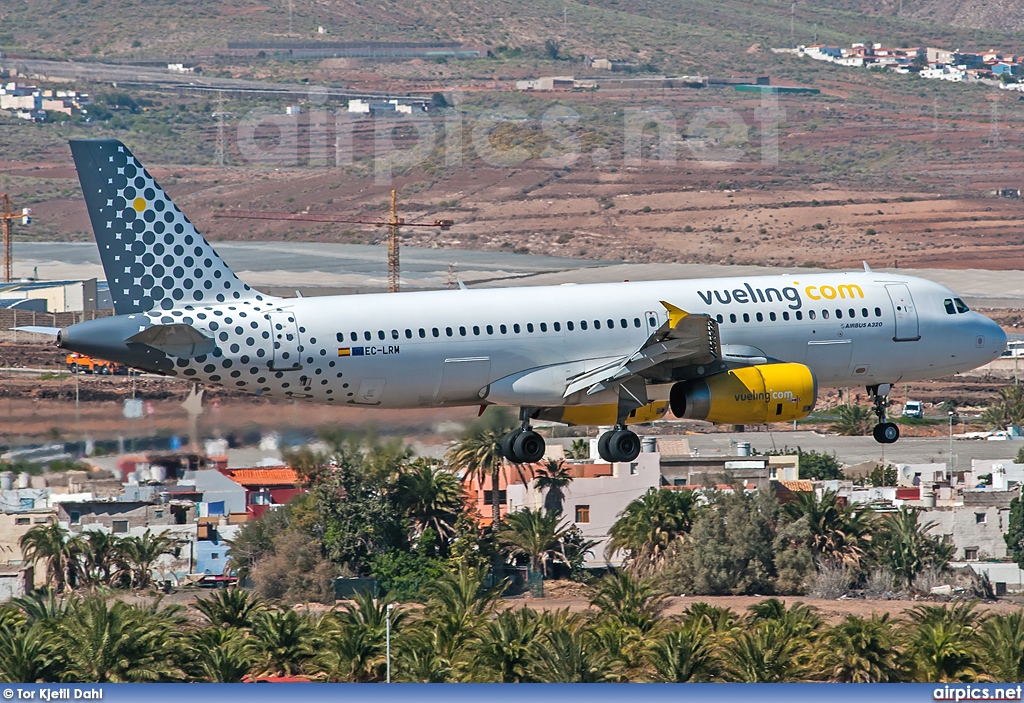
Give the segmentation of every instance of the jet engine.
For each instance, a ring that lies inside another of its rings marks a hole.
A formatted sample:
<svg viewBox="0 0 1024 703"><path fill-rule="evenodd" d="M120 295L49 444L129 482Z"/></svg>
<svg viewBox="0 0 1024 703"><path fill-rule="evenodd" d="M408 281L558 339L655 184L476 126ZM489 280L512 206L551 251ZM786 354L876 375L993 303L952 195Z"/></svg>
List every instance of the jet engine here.
<svg viewBox="0 0 1024 703"><path fill-rule="evenodd" d="M794 363L772 363L739 368L719 373L709 377L677 383L672 387L670 395L670 408L677 417L707 421L718 424L756 424L791 421L804 418L811 412L816 402L817 382L811 370L805 365Z"/></svg>

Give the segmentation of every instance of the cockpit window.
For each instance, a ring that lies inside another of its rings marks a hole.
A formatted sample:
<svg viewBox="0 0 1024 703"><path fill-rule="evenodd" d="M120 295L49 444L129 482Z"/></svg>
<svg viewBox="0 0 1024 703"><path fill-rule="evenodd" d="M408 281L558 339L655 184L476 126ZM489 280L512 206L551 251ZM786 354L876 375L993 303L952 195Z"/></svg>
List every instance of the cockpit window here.
<svg viewBox="0 0 1024 703"><path fill-rule="evenodd" d="M951 315L956 314L956 309L952 299L945 299L943 302L946 312Z"/></svg>
<svg viewBox="0 0 1024 703"><path fill-rule="evenodd" d="M960 298L955 298L954 302L958 313L964 313L969 311L968 307Z"/></svg>

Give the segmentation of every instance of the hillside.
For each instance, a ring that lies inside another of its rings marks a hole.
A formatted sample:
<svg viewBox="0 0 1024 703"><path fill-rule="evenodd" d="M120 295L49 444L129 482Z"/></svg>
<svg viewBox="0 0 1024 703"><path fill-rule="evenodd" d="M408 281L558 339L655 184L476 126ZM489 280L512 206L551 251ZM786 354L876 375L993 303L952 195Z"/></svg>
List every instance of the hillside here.
<svg viewBox="0 0 1024 703"><path fill-rule="evenodd" d="M546 58L545 41L558 45L561 56L610 55L650 63L656 70L747 71L762 69L764 58L747 53L748 48L814 42L847 43L868 38L892 44L929 44L982 48L1001 45L1011 51L1018 39L1011 31L1024 21L1019 2L905 0L902 17L896 17L900 0L830 0L810 6L798 4L791 19L789 0L512 0L455 0L370 3L363 0L285 1L228 0L35 0L0 5L0 50L16 54L135 60L157 60L225 48L227 41L282 39L332 40L457 41L523 49L526 57ZM329 32L325 36L315 33L321 25Z"/></svg>

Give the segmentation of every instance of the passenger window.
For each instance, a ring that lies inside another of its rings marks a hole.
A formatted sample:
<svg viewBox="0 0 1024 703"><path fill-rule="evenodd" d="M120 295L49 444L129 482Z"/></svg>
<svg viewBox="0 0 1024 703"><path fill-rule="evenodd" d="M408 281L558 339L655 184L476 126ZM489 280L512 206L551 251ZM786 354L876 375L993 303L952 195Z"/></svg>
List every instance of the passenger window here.
<svg viewBox="0 0 1024 703"><path fill-rule="evenodd" d="M507 332L507 328L505 324L501 324L499 327L501 335L502 334L506 334Z"/></svg>
<svg viewBox="0 0 1024 703"><path fill-rule="evenodd" d="M527 323L526 328L527 328L527 332L532 333L534 332L534 327L533 323Z"/></svg>
<svg viewBox="0 0 1024 703"><path fill-rule="evenodd" d="M561 330L561 326L560 322L554 322L553 324L553 328L555 332L559 332Z"/></svg>
<svg viewBox="0 0 1024 703"><path fill-rule="evenodd" d="M438 328L432 328L432 333L433 337L438 338L440 335Z"/></svg>
<svg viewBox="0 0 1024 703"><path fill-rule="evenodd" d="M851 319L856 317L856 310L851 308L848 312L849 312L849 316Z"/></svg>
<svg viewBox="0 0 1024 703"><path fill-rule="evenodd" d="M744 313L743 316L743 320L745 323L749 323L750 321L750 317L748 313Z"/></svg>
<svg viewBox="0 0 1024 703"><path fill-rule="evenodd" d="M580 324L581 330L587 331L588 327L587 322L584 319Z"/></svg>
<svg viewBox="0 0 1024 703"><path fill-rule="evenodd" d="M716 317L717 322L721 325L724 321L724 317L720 314L719 313Z"/></svg>
<svg viewBox="0 0 1024 703"><path fill-rule="evenodd" d="M823 310L821 314L823 319L829 319L829 313L827 309L825 310Z"/></svg>
<svg viewBox="0 0 1024 703"><path fill-rule="evenodd" d="M547 330L547 324L542 322L539 326L541 332L546 332Z"/></svg>
<svg viewBox="0 0 1024 703"><path fill-rule="evenodd" d="M770 311L769 316L770 321L774 321L773 322L777 320L777 317L775 312L771 312Z"/></svg>
<svg viewBox="0 0 1024 703"><path fill-rule="evenodd" d="M405 328L405 337L408 339L412 339L413 335L412 330L407 328L406 330Z"/></svg>
<svg viewBox="0 0 1024 703"><path fill-rule="evenodd" d="M594 329L597 330L601 329L601 324L600 320L594 320Z"/></svg>
<svg viewBox="0 0 1024 703"><path fill-rule="evenodd" d="M615 328L615 324L614 320L610 319L607 320L607 325L608 329L613 329Z"/></svg>
<svg viewBox="0 0 1024 703"><path fill-rule="evenodd" d="M446 327L446 334L449 338L453 336L453 331L451 327Z"/></svg>
<svg viewBox="0 0 1024 703"><path fill-rule="evenodd" d="M656 326L657 324L657 320L655 317L651 316L652 317L649 317L648 321L651 326Z"/></svg>
<svg viewBox="0 0 1024 703"><path fill-rule="evenodd" d="M880 308L876 307L874 310L875 317L881 317L882 313Z"/></svg>
<svg viewBox="0 0 1024 703"><path fill-rule="evenodd" d="M621 327L624 329L628 327L628 323L626 319L624 318L620 320Z"/></svg>
<svg viewBox="0 0 1024 703"><path fill-rule="evenodd" d="M344 333L343 333L338 332L336 336L339 343L344 341Z"/></svg>
<svg viewBox="0 0 1024 703"><path fill-rule="evenodd" d="M418 333L420 338L424 338L426 337L426 333L424 328L419 328Z"/></svg>
<svg viewBox="0 0 1024 703"><path fill-rule="evenodd" d="M358 336L356 332L351 332L350 334L350 338L353 342L358 340Z"/></svg>
<svg viewBox="0 0 1024 703"><path fill-rule="evenodd" d="M398 340L400 335L399 336L399 332L396 328L391 331L391 335L394 340Z"/></svg>
<svg viewBox="0 0 1024 703"><path fill-rule="evenodd" d="M371 333L368 331L364 331L364 339L369 342L372 338Z"/></svg>
<svg viewBox="0 0 1024 703"><path fill-rule="evenodd" d="M810 320L814 320L816 318L816 314L814 310L810 310L809 312L808 310L808 317Z"/></svg>
<svg viewBox="0 0 1024 703"><path fill-rule="evenodd" d="M955 297L954 302L956 306L957 312L961 313L965 313L969 311L968 306L960 299Z"/></svg>
<svg viewBox="0 0 1024 703"><path fill-rule="evenodd" d="M790 316L789 312L785 311L782 313L782 317L784 321L788 321L790 320Z"/></svg>
<svg viewBox="0 0 1024 703"><path fill-rule="evenodd" d="M802 320L803 315L801 311L797 311L796 310L795 315L796 320Z"/></svg>
<svg viewBox="0 0 1024 703"><path fill-rule="evenodd" d="M520 324L516 323L513 325L513 329L514 333L518 334L522 331L521 330Z"/></svg>
<svg viewBox="0 0 1024 703"><path fill-rule="evenodd" d="M761 312L757 312L759 313L756 313L756 318L758 322L763 322L764 318L763 319L763 315Z"/></svg>
<svg viewBox="0 0 1024 703"><path fill-rule="evenodd" d="M473 326L473 334L475 335L479 335L480 333L480 327L478 326Z"/></svg>
<svg viewBox="0 0 1024 703"><path fill-rule="evenodd" d="M574 323L571 321L567 321L566 325L568 331L573 331L574 329Z"/></svg>
<svg viewBox="0 0 1024 703"><path fill-rule="evenodd" d="M459 330L460 336L461 336L465 337L467 333L465 327L460 325Z"/></svg>
<svg viewBox="0 0 1024 703"><path fill-rule="evenodd" d="M869 316L868 311L866 308L862 308L861 314L862 312L862 317L866 318Z"/></svg>
<svg viewBox="0 0 1024 703"><path fill-rule="evenodd" d="M838 319L842 319L843 317L843 313L841 309L836 309L836 318Z"/></svg>
<svg viewBox="0 0 1024 703"><path fill-rule="evenodd" d="M639 318L634 318L634 327L639 328L641 327L641 322Z"/></svg>
<svg viewBox="0 0 1024 703"><path fill-rule="evenodd" d="M735 323L737 322L737 318L735 314L730 314L729 318L731 323Z"/></svg>
<svg viewBox="0 0 1024 703"><path fill-rule="evenodd" d="M382 330L378 330L378 338L381 340L387 339L384 331Z"/></svg>

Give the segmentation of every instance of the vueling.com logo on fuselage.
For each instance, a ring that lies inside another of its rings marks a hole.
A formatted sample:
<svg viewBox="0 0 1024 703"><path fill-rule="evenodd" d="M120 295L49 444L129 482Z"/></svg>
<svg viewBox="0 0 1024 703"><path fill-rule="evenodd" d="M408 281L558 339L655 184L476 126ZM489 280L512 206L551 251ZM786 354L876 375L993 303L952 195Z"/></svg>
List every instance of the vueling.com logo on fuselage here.
<svg viewBox="0 0 1024 703"><path fill-rule="evenodd" d="M705 304L711 305L716 301L721 304L740 303L749 303L753 304L789 301L788 307L793 310L801 309L803 301L798 282L794 281L792 286L757 288L746 282L741 288L697 291L698 295ZM803 287L803 295L813 301L843 299L864 299L864 293L860 286L855 284L842 284L837 286L827 285L807 285Z"/></svg>
<svg viewBox="0 0 1024 703"><path fill-rule="evenodd" d="M795 397L792 391L783 391L779 392L773 391L765 392L752 392L744 394L740 393L734 394L734 400L738 402L749 401L754 401L767 403L773 400L791 400Z"/></svg>

